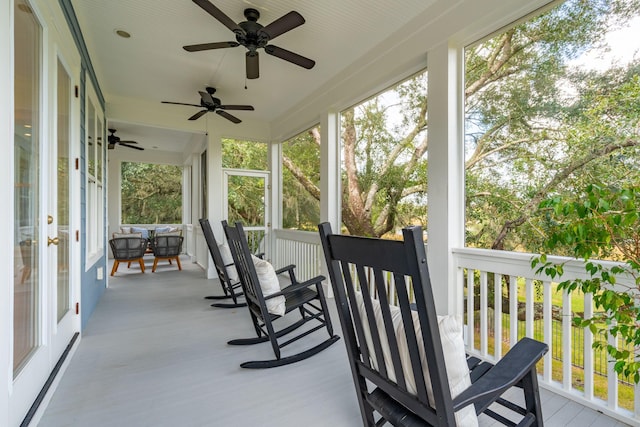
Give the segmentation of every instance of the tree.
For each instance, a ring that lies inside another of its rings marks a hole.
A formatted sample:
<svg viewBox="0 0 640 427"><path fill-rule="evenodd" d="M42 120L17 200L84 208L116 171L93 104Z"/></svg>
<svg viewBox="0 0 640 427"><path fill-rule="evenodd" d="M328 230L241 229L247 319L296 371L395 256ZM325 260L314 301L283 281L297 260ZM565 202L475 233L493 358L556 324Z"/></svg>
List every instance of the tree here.
<svg viewBox="0 0 640 427"><path fill-rule="evenodd" d="M588 49L600 46L607 32L615 25L621 25L639 12L638 1L587 1L572 0L466 50L465 70L466 133L467 243L474 246L513 250L534 248L542 237L533 217L538 205L547 195L579 188L594 176L620 176L634 164L638 144L635 106L637 102L637 68L628 67L602 72L577 72L566 65ZM375 98L341 113L343 173L342 217L345 226L351 234L379 236L416 221L426 222L425 213L427 174L427 105L425 73L404 82ZM319 200L319 188L292 155L284 159L284 164L309 196Z"/></svg>
<svg viewBox="0 0 640 427"><path fill-rule="evenodd" d="M288 228L311 231L317 231L317 225L320 221L320 207L319 203L320 197L319 185L320 181L320 166L319 162L320 152L320 129L318 125L284 142L282 150L283 154L283 165L282 204L283 227Z"/></svg>
<svg viewBox="0 0 640 427"><path fill-rule="evenodd" d="M544 243L545 253L532 259L532 267L554 279L562 277L565 263L553 263L548 261L546 253L556 253L562 250L571 252L572 256L583 261L588 279L564 280L557 288L571 291L579 289L586 294L591 292L596 309L594 316L590 318L575 317L574 322L578 327L589 327L596 338L598 330L606 330L607 334L624 343L620 348L602 340L595 340L593 348L606 348L608 353L616 362L614 366L615 371L640 383L640 365L638 350L640 346L640 308L638 301L640 286L640 184L620 187L611 187L588 185L582 193L572 197L556 196L545 200L540 205L548 231L548 237ZM592 261L597 258L618 259L619 263L607 264ZM620 283L618 278L627 278L626 282Z"/></svg>
<svg viewBox="0 0 640 427"><path fill-rule="evenodd" d="M570 1L549 12L510 30L467 51L467 127L473 130L468 134L467 179L467 214L470 224L467 242L472 245L497 249L517 249L534 250L542 237L531 217L540 202L549 194L583 187L597 171L610 170L618 166L610 163L610 156L632 156L638 143L637 132L615 132L615 127L622 123L635 120L629 106L634 104L636 90L631 73L622 68L588 73L567 66L568 62L587 49L599 45L613 25L625 22L638 11L638 2L590 2ZM625 81L633 83L626 87L627 95L621 95L614 87ZM624 108L615 108L616 103L630 94Z"/></svg>
<svg viewBox="0 0 640 427"><path fill-rule="evenodd" d="M178 166L154 164L123 162L121 172L122 222L126 224L173 224L182 223L182 168Z"/></svg>

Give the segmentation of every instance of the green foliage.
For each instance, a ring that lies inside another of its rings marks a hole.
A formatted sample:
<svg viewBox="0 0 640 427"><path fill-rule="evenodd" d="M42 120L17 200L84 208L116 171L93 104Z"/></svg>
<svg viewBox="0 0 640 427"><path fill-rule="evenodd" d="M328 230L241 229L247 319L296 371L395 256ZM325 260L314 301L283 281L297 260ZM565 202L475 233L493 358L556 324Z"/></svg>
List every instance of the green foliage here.
<svg viewBox="0 0 640 427"><path fill-rule="evenodd" d="M267 148L267 144L259 142L230 139L226 138L222 140L222 167L226 168L252 170L269 170L268 163Z"/></svg>
<svg viewBox="0 0 640 427"><path fill-rule="evenodd" d="M126 224L182 224L182 168L178 166L140 163L122 162L121 174L122 222Z"/></svg>
<svg viewBox="0 0 640 427"><path fill-rule="evenodd" d="M282 152L284 165L282 180L282 200L283 228L311 231L317 231L317 225L320 221L319 187L320 183L320 147L319 136L320 128L317 126L286 141L282 145Z"/></svg>
<svg viewBox="0 0 640 427"><path fill-rule="evenodd" d="M265 198L265 182L262 177L242 176L231 175L229 179L227 200L228 204L228 222L233 223L240 220L246 226L263 225L265 220ZM259 142L230 139L223 139L222 144L223 153L222 162L224 168L251 170L268 170L267 144Z"/></svg>
<svg viewBox="0 0 640 427"><path fill-rule="evenodd" d="M640 288L640 186L606 187L591 184L582 193L570 198L557 196L546 199L540 204L548 229L548 236L544 243L547 254L569 249L575 258L583 260L587 278L568 280L559 283L558 288L573 291L578 289L585 293L591 293L597 311L592 318L574 318L575 325L591 329L594 334L604 327L610 336L618 338L633 348L640 346L640 305L638 299ZM640 378L640 362L637 357L629 361L629 350L620 350L604 341L596 341L593 348L606 348L609 355L616 361L615 370L639 383ZM565 263L552 263L545 254L532 258L531 267L553 279L559 278L563 275ZM618 260L614 265L600 263L591 260L605 257ZM625 278L625 282L619 282L617 278Z"/></svg>
<svg viewBox="0 0 640 427"><path fill-rule="evenodd" d="M629 183L638 182L638 146L640 142L638 120L639 91L637 63L601 70L586 71L569 62L590 49L601 47L610 31L639 15L638 1L585 1L570 0L545 13L466 50L466 137L467 245L508 250L537 251L543 231L534 214L540 201L550 194L568 195L592 182L618 183L622 179Z"/></svg>

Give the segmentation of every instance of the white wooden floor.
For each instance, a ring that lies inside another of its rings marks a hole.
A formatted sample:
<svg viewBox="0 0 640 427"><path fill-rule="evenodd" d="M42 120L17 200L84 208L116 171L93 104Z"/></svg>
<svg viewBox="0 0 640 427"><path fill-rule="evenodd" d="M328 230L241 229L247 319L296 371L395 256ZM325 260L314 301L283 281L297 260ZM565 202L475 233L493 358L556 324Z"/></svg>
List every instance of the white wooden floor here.
<svg viewBox="0 0 640 427"><path fill-rule="evenodd" d="M345 427L362 425L342 340L315 356L297 364L265 370L248 370L238 367L242 361L273 358L272 350L268 343L243 347L233 347L226 344L229 339L255 336L246 308L234 309L212 308L205 295L221 293L217 280L207 280L202 269L184 259L182 272L164 263L152 274L150 257L146 274L141 274L138 267L121 265L116 277L109 277L109 286L82 334L82 340L39 424L44 427L81 426L212 426ZM625 425L545 390L541 390L546 426L620 426ZM327 334L315 333L285 348L285 355L314 340L324 340ZM491 419L481 418L481 426L492 425ZM334 326L340 335L338 319L334 316Z"/></svg>

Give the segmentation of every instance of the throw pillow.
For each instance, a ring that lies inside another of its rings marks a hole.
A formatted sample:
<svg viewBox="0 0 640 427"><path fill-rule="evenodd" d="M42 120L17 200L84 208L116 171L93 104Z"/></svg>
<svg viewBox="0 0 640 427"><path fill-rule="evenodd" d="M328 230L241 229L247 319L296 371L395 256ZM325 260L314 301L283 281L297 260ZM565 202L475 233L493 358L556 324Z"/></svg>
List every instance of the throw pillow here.
<svg viewBox="0 0 640 427"><path fill-rule="evenodd" d="M171 231L171 227L167 226L165 227L156 227L154 232L157 236L158 233L163 233Z"/></svg>
<svg viewBox="0 0 640 427"><path fill-rule="evenodd" d="M149 230L145 228L139 227L131 227L131 232L134 233L141 233L142 238L148 239L149 237Z"/></svg>
<svg viewBox="0 0 640 427"><path fill-rule="evenodd" d="M267 261L259 258L252 255L252 258L263 295L265 298L275 293L280 292L280 286L278 278L272 265ZM285 314L286 306L286 301L284 296L279 296L272 299L266 300L267 309L269 313L281 316Z"/></svg>
<svg viewBox="0 0 640 427"><path fill-rule="evenodd" d="M237 283L239 280L239 276L232 257L229 246L228 247L227 241L223 243L218 245L219 250L224 264L226 269L226 273L229 279L233 283Z"/></svg>
<svg viewBox="0 0 640 427"><path fill-rule="evenodd" d="M115 238L141 238L143 234L139 233L113 233L112 237Z"/></svg>
<svg viewBox="0 0 640 427"><path fill-rule="evenodd" d="M182 232L180 231L176 231L158 232L157 231L153 234L156 236L181 236L182 234Z"/></svg>
<svg viewBox="0 0 640 427"><path fill-rule="evenodd" d="M121 227L120 230L121 233L131 233L131 227Z"/></svg>
<svg viewBox="0 0 640 427"><path fill-rule="evenodd" d="M437 316L438 324L449 385L453 398L471 385L466 357L462 332L462 324L459 318L452 316ZM391 306L390 310L393 327L396 335L402 368L407 384L407 390L414 395L417 391L412 371L404 326L402 322L402 316L398 307ZM421 329L417 311L412 311L413 322L419 348L420 357L426 384L429 403L433 406L434 400L423 342L421 336ZM455 412L457 426L472 427L478 426L478 421L473 404ZM367 346L370 350L372 366L377 367L376 358L368 324L362 296L358 293L358 310L365 326L364 330ZM383 356L391 380L396 381L388 341L384 336L380 338ZM374 299L373 308L375 321L379 330L384 331L384 322L379 302Z"/></svg>

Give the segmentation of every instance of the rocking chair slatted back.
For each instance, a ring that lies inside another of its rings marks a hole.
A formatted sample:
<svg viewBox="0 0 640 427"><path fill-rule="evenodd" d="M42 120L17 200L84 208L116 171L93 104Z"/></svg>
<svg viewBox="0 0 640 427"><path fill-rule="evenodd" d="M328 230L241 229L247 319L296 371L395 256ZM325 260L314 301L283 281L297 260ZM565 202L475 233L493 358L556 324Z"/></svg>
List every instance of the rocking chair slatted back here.
<svg viewBox="0 0 640 427"><path fill-rule="evenodd" d="M526 406L515 411L527 425L542 425L542 421L535 364L548 351L545 344L526 338L521 341L495 366L485 363L472 384L464 348L460 323L453 316L437 316L435 306L421 227L408 227L403 230L404 241L397 241L332 234L330 224L322 223L319 229L330 278L332 284L363 421L366 426L382 425L385 420L394 425L431 425L435 426L478 425L476 414L484 413L501 422L507 419L486 408L494 401L512 410L517 406L501 399L501 395L512 386L523 387ZM395 286L395 293L389 294L391 280ZM376 413L383 419L376 423Z"/></svg>
<svg viewBox="0 0 640 427"><path fill-rule="evenodd" d="M209 296L204 298L209 299L220 300L232 298L233 303L213 303L211 306L223 308L233 308L246 306L246 303L238 301L238 298L243 295L241 282L238 280L232 280L227 271L227 267L233 267L233 264L226 265L224 261L217 242L208 219L204 218L199 220L210 253L224 294L220 296Z"/></svg>

